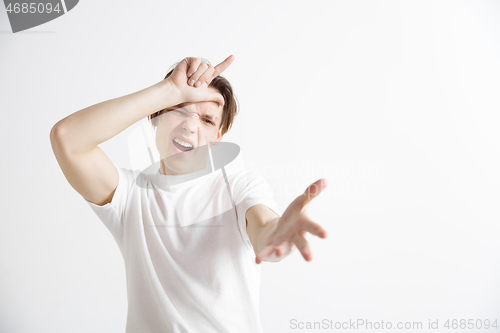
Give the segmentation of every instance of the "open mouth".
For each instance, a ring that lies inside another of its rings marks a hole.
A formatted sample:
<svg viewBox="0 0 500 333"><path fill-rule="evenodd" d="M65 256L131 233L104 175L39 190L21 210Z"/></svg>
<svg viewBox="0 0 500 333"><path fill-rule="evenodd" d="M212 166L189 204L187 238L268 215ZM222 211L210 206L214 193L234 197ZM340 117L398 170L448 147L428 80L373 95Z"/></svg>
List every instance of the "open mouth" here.
<svg viewBox="0 0 500 333"><path fill-rule="evenodd" d="M179 138L174 138L172 141L173 145L178 149L183 152L185 152L193 150L193 146L192 145L188 143L178 139Z"/></svg>

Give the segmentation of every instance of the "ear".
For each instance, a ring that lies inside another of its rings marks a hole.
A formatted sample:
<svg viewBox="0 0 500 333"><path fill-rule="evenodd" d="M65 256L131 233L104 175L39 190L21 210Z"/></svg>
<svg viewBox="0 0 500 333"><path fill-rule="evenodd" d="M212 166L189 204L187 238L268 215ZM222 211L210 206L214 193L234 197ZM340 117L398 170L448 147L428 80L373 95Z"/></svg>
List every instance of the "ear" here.
<svg viewBox="0 0 500 333"><path fill-rule="evenodd" d="M222 128L218 131L217 136L216 142L217 141L218 142L220 142L223 136L222 133Z"/></svg>

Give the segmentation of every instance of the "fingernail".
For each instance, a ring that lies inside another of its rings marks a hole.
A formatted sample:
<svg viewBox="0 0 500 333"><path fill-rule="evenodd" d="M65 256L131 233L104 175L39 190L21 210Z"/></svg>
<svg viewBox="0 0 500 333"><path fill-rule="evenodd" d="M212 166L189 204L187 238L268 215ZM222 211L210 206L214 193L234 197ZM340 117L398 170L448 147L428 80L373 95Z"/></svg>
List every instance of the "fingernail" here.
<svg viewBox="0 0 500 333"><path fill-rule="evenodd" d="M194 84L194 80L192 79L191 80L190 79L188 83L190 83L188 84L192 86Z"/></svg>
<svg viewBox="0 0 500 333"><path fill-rule="evenodd" d="M201 84L200 80L199 82L198 80L195 84L196 87L200 86Z"/></svg>

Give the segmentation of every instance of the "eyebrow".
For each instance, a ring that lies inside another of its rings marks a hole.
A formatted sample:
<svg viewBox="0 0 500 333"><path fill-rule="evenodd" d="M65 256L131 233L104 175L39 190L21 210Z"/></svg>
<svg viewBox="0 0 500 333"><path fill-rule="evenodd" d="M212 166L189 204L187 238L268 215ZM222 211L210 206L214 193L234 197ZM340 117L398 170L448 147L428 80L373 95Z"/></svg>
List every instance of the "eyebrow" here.
<svg viewBox="0 0 500 333"><path fill-rule="evenodd" d="M206 114L205 117L211 120L219 119L220 118L216 116L215 118L211 115L210 114ZM179 108L184 110L188 112L190 112L182 106L180 107Z"/></svg>

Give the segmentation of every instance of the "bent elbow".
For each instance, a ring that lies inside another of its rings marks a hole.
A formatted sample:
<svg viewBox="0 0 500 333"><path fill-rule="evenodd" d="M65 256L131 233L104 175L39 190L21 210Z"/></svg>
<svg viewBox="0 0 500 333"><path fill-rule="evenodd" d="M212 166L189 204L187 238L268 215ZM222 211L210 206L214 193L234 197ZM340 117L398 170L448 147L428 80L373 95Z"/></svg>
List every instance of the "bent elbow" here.
<svg viewBox="0 0 500 333"><path fill-rule="evenodd" d="M59 121L51 128L50 135L49 135L51 142L55 142L56 141L61 140L62 137L65 131L65 130L62 124L61 125L61 121Z"/></svg>

